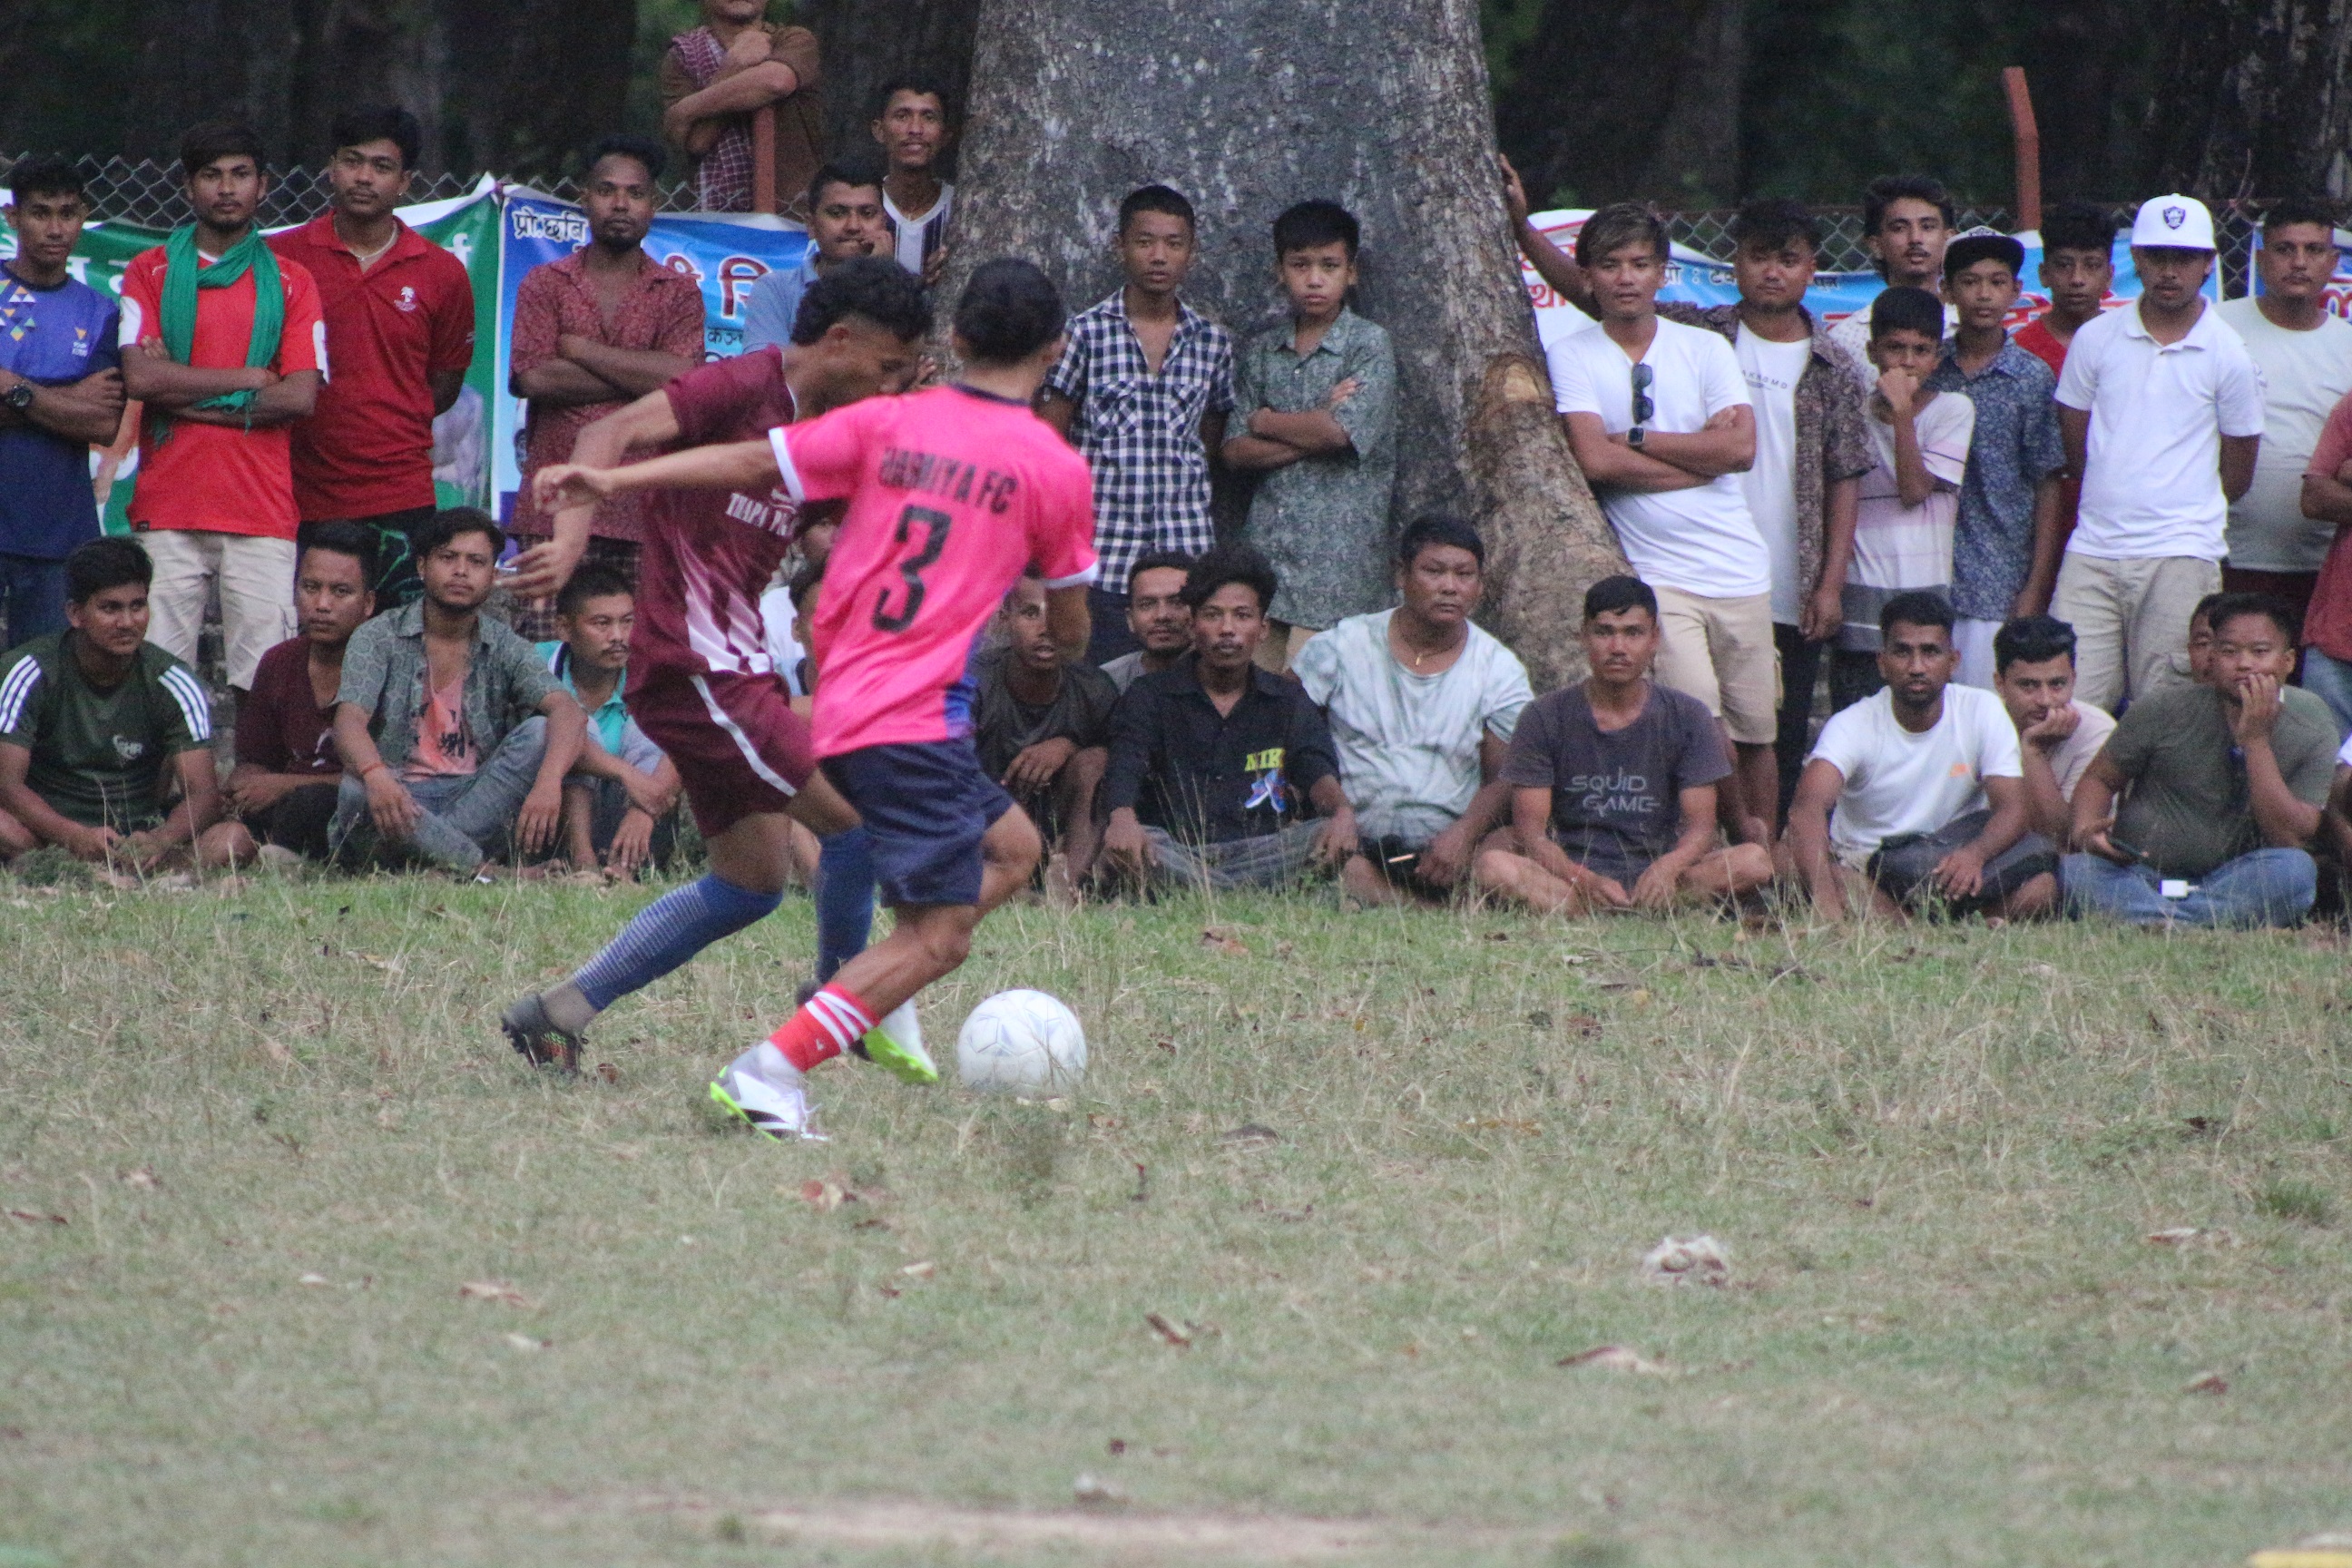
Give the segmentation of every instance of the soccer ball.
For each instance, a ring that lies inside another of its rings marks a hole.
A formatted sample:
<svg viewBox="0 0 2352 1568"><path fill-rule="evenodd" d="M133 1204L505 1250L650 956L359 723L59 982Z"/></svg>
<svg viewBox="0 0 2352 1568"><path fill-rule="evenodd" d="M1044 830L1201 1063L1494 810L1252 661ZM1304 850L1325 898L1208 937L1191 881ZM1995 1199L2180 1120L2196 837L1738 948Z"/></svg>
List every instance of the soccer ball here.
<svg viewBox="0 0 2352 1568"><path fill-rule="evenodd" d="M1071 1009L1055 996L1034 989L1002 992L986 999L972 1011L961 1026L957 1044L957 1066L961 1083L973 1089L1018 1093L1066 1091L1075 1089L1084 1077L1087 1048L1080 1023Z"/></svg>

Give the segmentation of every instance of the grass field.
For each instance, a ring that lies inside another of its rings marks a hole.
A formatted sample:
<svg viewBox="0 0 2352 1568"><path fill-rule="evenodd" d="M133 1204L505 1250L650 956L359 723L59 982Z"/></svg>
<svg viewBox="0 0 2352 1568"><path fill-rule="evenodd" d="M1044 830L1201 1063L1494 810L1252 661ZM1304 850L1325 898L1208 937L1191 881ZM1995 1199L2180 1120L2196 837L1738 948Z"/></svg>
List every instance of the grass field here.
<svg viewBox="0 0 2352 1568"><path fill-rule="evenodd" d="M0 1566L1263 1561L1629 1565L2222 1564L2352 1521L2352 1064L2344 942L2331 933L2161 939L2092 929L1740 934L1715 921L1541 924L1482 913L1344 916L1311 900L1003 915L926 1013L942 1044L978 996L1016 983L1055 990L1080 1009L1096 1055L1083 1095L1048 1106L909 1089L855 1065L817 1080L833 1145L782 1148L715 1127L698 1103L709 1074L786 1005L812 941L803 901L611 1015L596 1040L612 1079L533 1079L495 1037L496 1009L600 943L646 894L410 879L142 895L0 889ZM1635 1265L1666 1234L1717 1237L1732 1259L1722 1287L1646 1287ZM1664 1374L1559 1363L1603 1344L1627 1347Z"/></svg>

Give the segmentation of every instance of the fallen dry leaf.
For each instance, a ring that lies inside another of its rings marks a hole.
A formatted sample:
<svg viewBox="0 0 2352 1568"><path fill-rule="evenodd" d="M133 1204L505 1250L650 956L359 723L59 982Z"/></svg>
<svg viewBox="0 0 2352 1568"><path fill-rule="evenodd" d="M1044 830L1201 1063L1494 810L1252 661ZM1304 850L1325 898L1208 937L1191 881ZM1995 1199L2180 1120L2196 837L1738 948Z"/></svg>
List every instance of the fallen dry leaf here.
<svg viewBox="0 0 2352 1568"><path fill-rule="evenodd" d="M151 1167L142 1166L121 1173L121 1179L125 1184L139 1188L152 1189L160 1186L160 1182Z"/></svg>
<svg viewBox="0 0 2352 1568"><path fill-rule="evenodd" d="M860 1201L860 1194L851 1187L842 1175L834 1174L820 1178L812 1178L804 1182L800 1188L800 1197L805 1204L821 1213L830 1213L847 1204Z"/></svg>
<svg viewBox="0 0 2352 1568"><path fill-rule="evenodd" d="M362 952L354 955L362 962L388 973L402 973L404 966L399 959L387 959L370 953Z"/></svg>
<svg viewBox="0 0 2352 1568"><path fill-rule="evenodd" d="M620 1080L620 1071L614 1064L608 1062L601 1062L595 1065L594 1072L597 1078L605 1083L617 1085Z"/></svg>
<svg viewBox="0 0 2352 1568"><path fill-rule="evenodd" d="M1218 928L1206 928L1201 933L1200 945L1205 949L1231 956L1249 956L1251 950L1247 945L1230 933Z"/></svg>
<svg viewBox="0 0 2352 1568"><path fill-rule="evenodd" d="M1074 1481L1074 1500L1078 1505L1093 1508L1118 1507L1128 1502L1128 1495L1122 1489L1083 1471Z"/></svg>
<svg viewBox="0 0 2352 1568"><path fill-rule="evenodd" d="M514 1285L499 1281L470 1281L460 1284L460 1300L476 1300L497 1302L519 1309L529 1310L535 1304Z"/></svg>
<svg viewBox="0 0 2352 1568"><path fill-rule="evenodd" d="M1539 1124L1530 1119L1494 1116L1465 1119L1461 1124L1465 1131L1505 1131L1530 1136L1538 1134L1541 1131Z"/></svg>
<svg viewBox="0 0 2352 1568"><path fill-rule="evenodd" d="M2184 1393L2215 1395L2227 1394L2230 1384L2219 1372L2206 1372L2188 1383L2183 1389Z"/></svg>
<svg viewBox="0 0 2352 1568"><path fill-rule="evenodd" d="M1221 1331L1215 1324L1175 1320L1155 1310L1145 1314L1145 1321L1167 1343L1177 1348L1189 1348L1201 1339L1218 1335Z"/></svg>
<svg viewBox="0 0 2352 1568"><path fill-rule="evenodd" d="M2238 1246L2238 1238L2228 1229L2190 1226L2179 1226L2148 1233L2143 1239L2149 1244L2177 1247L2198 1245L2226 1247Z"/></svg>
<svg viewBox="0 0 2352 1568"><path fill-rule="evenodd" d="M260 1040L260 1048L267 1058L275 1065L281 1066L292 1065L295 1059L290 1048L272 1037L263 1036Z"/></svg>
<svg viewBox="0 0 2352 1568"><path fill-rule="evenodd" d="M1227 1145L1240 1147L1264 1147L1278 1142L1280 1135L1274 1130L1262 1124L1246 1123L1219 1135L1219 1141Z"/></svg>
<svg viewBox="0 0 2352 1568"><path fill-rule="evenodd" d="M327 1277L315 1273L304 1273L298 1277L297 1285L315 1288L331 1286L331 1282Z"/></svg>
<svg viewBox="0 0 2352 1568"><path fill-rule="evenodd" d="M923 1260L902 1267L898 1271L900 1275L913 1279L925 1279L931 1278L936 1272L936 1264L929 1260Z"/></svg>
<svg viewBox="0 0 2352 1568"><path fill-rule="evenodd" d="M507 1343L517 1350L526 1352L535 1352L551 1347L551 1341L510 1331L504 1336Z"/></svg>
<svg viewBox="0 0 2352 1568"><path fill-rule="evenodd" d="M67 1216L56 1214L46 1214L13 1208L6 1211L9 1217L29 1223L46 1222L59 1225L68 1224Z"/></svg>
<svg viewBox="0 0 2352 1568"><path fill-rule="evenodd" d="M1646 1284L1674 1286L1694 1283L1720 1287L1727 1282L1730 1268L1728 1254L1714 1237L1705 1235L1685 1239L1668 1237L1642 1258L1637 1276Z"/></svg>
<svg viewBox="0 0 2352 1568"><path fill-rule="evenodd" d="M1556 1364L1564 1367L1587 1367L1652 1376L1672 1376L1673 1371L1661 1363L1652 1362L1629 1347L1614 1344L1599 1346L1560 1359Z"/></svg>

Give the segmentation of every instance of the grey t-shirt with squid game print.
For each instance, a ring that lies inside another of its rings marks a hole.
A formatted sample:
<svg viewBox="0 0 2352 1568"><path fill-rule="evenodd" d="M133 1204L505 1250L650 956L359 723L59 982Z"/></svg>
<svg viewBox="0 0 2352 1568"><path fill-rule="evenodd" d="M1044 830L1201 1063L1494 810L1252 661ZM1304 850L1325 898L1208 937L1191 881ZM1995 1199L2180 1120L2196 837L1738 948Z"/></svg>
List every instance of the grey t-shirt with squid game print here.
<svg viewBox="0 0 2352 1568"><path fill-rule="evenodd" d="M1716 783L1731 773L1716 721L1703 702L1652 682L1641 714L1623 729L1603 732L1596 722L1584 687L1581 682L1541 697L1522 711L1501 776L1513 786L1551 790L1550 835L1570 858L1629 888L1652 861L1672 849L1681 833L1680 790Z"/></svg>

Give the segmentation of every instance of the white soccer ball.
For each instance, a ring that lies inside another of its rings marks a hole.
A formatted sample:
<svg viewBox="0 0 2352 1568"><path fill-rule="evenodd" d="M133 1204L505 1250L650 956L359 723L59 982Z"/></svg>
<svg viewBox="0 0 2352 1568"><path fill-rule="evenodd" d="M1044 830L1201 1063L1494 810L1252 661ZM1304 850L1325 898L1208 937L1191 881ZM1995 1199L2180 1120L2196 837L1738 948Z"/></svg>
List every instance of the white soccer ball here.
<svg viewBox="0 0 2352 1568"><path fill-rule="evenodd" d="M1020 1093L1060 1093L1076 1089L1083 1078L1087 1062L1087 1045L1080 1021L1067 1005L1050 994L1030 988L998 993L981 1003L965 1020L957 1041L957 1068L963 1086L979 1090Z"/></svg>

